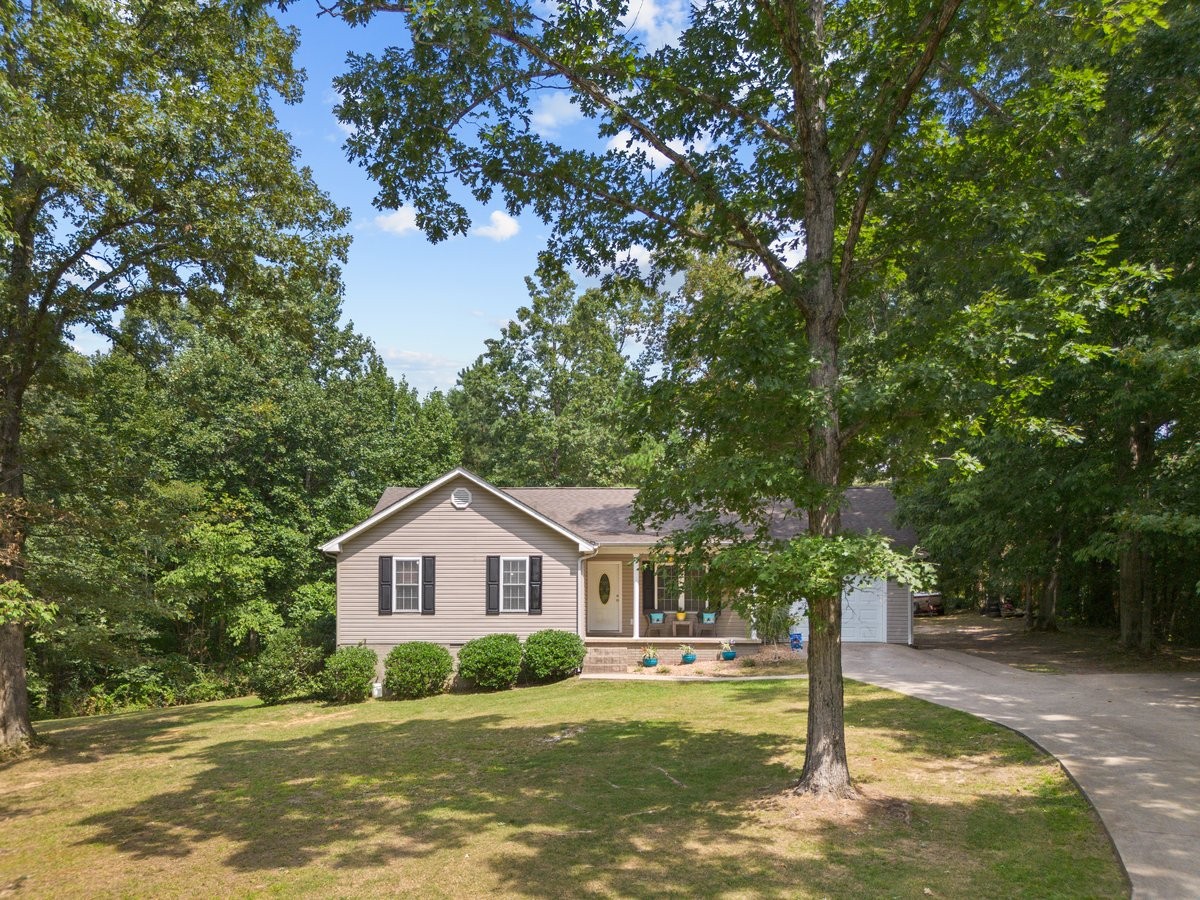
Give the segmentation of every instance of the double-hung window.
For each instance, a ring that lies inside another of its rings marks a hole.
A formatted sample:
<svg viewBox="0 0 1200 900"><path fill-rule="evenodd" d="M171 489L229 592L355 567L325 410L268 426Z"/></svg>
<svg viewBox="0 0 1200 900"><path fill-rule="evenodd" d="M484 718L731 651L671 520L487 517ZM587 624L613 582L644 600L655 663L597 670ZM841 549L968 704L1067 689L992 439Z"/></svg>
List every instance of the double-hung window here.
<svg viewBox="0 0 1200 900"><path fill-rule="evenodd" d="M656 570L656 592L659 608L667 610L682 610L690 612L700 612L705 605L699 587L700 571L696 569L688 569L681 574L675 565L659 565Z"/></svg>
<svg viewBox="0 0 1200 900"><path fill-rule="evenodd" d="M393 608L395 612L408 612L421 613L421 558L404 558L396 557L394 561L395 570Z"/></svg>
<svg viewBox="0 0 1200 900"><path fill-rule="evenodd" d="M528 557L508 558L501 558L501 612L528 612Z"/></svg>

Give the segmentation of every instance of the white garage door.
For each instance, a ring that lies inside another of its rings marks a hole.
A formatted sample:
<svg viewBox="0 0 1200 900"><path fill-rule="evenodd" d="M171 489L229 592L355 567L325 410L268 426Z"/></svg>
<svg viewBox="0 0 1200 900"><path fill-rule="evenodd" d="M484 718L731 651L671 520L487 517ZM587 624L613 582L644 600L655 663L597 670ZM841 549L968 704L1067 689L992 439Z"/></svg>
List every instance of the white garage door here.
<svg viewBox="0 0 1200 900"><path fill-rule="evenodd" d="M886 642L886 580L879 579L862 585L847 591L843 594L842 607L842 637L844 642Z"/></svg>
<svg viewBox="0 0 1200 900"><path fill-rule="evenodd" d="M887 580L877 579L844 592L842 600L842 642L886 642L886 608ZM810 633L806 612L807 604L800 602L793 605L793 616L799 619L797 627L807 640Z"/></svg>

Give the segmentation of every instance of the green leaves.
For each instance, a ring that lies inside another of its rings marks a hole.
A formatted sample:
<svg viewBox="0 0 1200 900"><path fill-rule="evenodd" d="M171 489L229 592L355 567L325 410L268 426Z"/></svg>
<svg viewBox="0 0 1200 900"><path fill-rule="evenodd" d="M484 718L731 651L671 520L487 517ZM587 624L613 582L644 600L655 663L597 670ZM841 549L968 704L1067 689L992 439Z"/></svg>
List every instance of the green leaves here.
<svg viewBox="0 0 1200 900"><path fill-rule="evenodd" d="M499 339L488 340L488 351L460 375L459 386L450 397L463 447L465 464L484 477L504 485L607 485L624 483L626 456L639 444L628 408L634 373L622 350L632 328L625 316L631 311L600 290L590 290L577 297L574 281L564 275L545 272L541 284L528 280L532 306L520 310Z"/></svg>
<svg viewBox="0 0 1200 900"><path fill-rule="evenodd" d="M0 625L17 624L34 631L35 639L41 639L39 630L51 625L58 608L55 604L39 599L19 582L7 580L0 582Z"/></svg>

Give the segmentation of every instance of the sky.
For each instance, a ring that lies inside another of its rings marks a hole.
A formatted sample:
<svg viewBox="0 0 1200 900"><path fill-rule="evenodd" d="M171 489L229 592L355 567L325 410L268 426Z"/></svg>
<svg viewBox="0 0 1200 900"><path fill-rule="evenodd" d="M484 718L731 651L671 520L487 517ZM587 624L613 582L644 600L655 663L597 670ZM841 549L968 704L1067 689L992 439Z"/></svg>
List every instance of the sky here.
<svg viewBox="0 0 1200 900"><path fill-rule="evenodd" d="M332 111L337 99L331 80L346 70L346 52L375 52L404 42L400 16L379 15L366 26L351 29L341 21L319 16L315 2L301 0L279 16L282 22L300 29L300 45L295 62L307 73L305 97L299 105L276 105L281 127L290 133L304 164L311 168L318 185L339 205L351 209L353 241L344 271L344 319L373 341L394 377L402 377L421 393L453 387L459 371L472 363L485 349L484 340L498 336L501 329L529 299L524 279L533 273L550 229L531 214L511 218L499 203L487 208L468 202L474 224L469 235L434 245L415 227L410 210L378 210L371 204L377 189L362 169L348 160L342 147L346 134ZM635 2L634 25L652 46L677 35L685 9L682 0L643 0ZM548 93L535 103L533 124L543 135L564 138L588 127L563 93Z"/></svg>

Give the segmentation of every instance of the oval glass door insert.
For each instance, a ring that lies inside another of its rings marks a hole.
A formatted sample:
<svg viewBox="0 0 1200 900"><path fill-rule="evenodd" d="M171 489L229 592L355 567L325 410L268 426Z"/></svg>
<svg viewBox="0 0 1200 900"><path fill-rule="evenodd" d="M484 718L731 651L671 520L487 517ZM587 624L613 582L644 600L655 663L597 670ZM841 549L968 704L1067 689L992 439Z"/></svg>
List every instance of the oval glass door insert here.
<svg viewBox="0 0 1200 900"><path fill-rule="evenodd" d="M598 586L600 600L602 604L608 604L611 594L611 586L609 577L606 573L601 575Z"/></svg>

